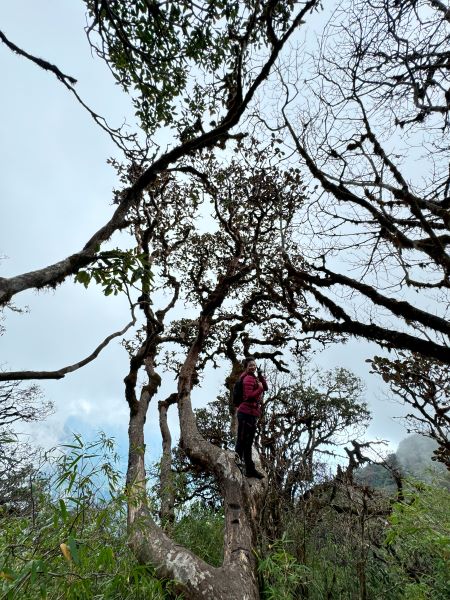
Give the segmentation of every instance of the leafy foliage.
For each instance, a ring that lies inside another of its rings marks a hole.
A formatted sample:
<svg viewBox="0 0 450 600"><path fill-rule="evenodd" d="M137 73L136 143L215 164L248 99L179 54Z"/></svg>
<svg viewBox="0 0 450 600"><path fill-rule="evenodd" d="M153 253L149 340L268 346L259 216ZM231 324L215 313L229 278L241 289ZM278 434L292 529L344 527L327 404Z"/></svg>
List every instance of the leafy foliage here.
<svg viewBox="0 0 450 600"><path fill-rule="evenodd" d="M224 0L161 2L149 0L106 2L102 0L85 0L91 22L88 31L92 45L107 63L117 81L125 91L132 95L137 115L145 131L151 135L160 124L176 127L180 133L184 130L184 141L199 130L198 121L206 111L212 117L221 111L237 82L237 72L245 61L250 61L251 53L244 52L249 44L261 51L269 43L266 21L269 12L274 33L285 32L294 2L259 3L252 0Z"/></svg>
<svg viewBox="0 0 450 600"><path fill-rule="evenodd" d="M410 484L403 500L395 502L388 521L382 516L390 511L389 499L355 487L351 490L341 483L330 500L329 491L322 485L286 515L284 532L280 539L260 547L257 554L261 596L265 600L332 599L360 597L363 582L368 600L387 597L397 600L427 599L440 600L446 598L449 571L448 556L450 549L450 496L447 490L429 485ZM113 441L102 434L97 440L86 444L78 434L53 457L53 466L47 467L47 479L35 492L33 508L21 515L0 514L0 592L3 599L51 600L63 597L72 600L104 599L109 600L168 600L174 598L170 583L155 578L151 567L138 565L127 547L123 478L118 470ZM200 503L186 505L174 523L173 534L176 541L189 548L212 565L219 566L222 560L223 514Z"/></svg>
<svg viewBox="0 0 450 600"><path fill-rule="evenodd" d="M258 566L258 570L262 579L262 598L265 600L290 600L300 596L302 592L310 582L310 568L305 565L298 562L295 558L287 549L288 542L284 536L282 539L269 546L268 552L266 556L260 558Z"/></svg>
<svg viewBox="0 0 450 600"><path fill-rule="evenodd" d="M404 501L395 503L389 520L390 526L386 536L386 542L389 548L394 550L395 562L394 567L399 579L397 588L405 590L404 598L431 598L439 600L447 597L450 578L450 495L448 490L424 484L414 484L406 494Z"/></svg>
<svg viewBox="0 0 450 600"><path fill-rule="evenodd" d="M76 434L72 443L65 445L59 455L49 457L53 464L47 485L35 491L34 503L28 514L10 517L0 514L0 591L4 599L23 598L31 600L64 598L78 600L95 598L136 600L146 598L163 600L169 596L168 585L153 577L151 568L137 565L126 543L125 501L122 491L122 477L118 471L113 441L102 434L99 439L87 444Z"/></svg>
<svg viewBox="0 0 450 600"><path fill-rule="evenodd" d="M100 252L95 263L78 272L75 277L75 281L82 284L87 288L93 279L96 283L102 286L105 296L113 294L115 295L134 286L139 282L148 289L153 277L148 261L147 256L136 249L128 250L124 251L117 248L113 250Z"/></svg>
<svg viewBox="0 0 450 600"><path fill-rule="evenodd" d="M388 521L383 517L390 513L390 500L382 495L367 493L364 488L340 486L330 495L333 485L327 488L318 485L316 492L287 516L285 533L282 539L259 552L259 570L262 580L263 599L280 597L292 600L307 598L314 600L352 598L407 600L432 599L443 600L448 592L449 513L450 496L447 489L411 484L403 501L394 503L392 514Z"/></svg>

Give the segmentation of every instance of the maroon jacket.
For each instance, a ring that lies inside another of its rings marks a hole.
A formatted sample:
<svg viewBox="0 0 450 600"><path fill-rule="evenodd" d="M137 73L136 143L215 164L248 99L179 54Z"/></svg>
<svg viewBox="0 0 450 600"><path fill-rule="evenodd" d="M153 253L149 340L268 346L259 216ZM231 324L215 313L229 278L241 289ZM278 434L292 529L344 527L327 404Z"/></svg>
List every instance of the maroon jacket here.
<svg viewBox="0 0 450 600"><path fill-rule="evenodd" d="M261 401L264 391L268 390L267 382L263 375L256 376L245 372L239 377L242 379L243 387L243 400L238 408L238 412L259 417L261 413ZM263 391L258 386L258 382L261 382L263 386Z"/></svg>

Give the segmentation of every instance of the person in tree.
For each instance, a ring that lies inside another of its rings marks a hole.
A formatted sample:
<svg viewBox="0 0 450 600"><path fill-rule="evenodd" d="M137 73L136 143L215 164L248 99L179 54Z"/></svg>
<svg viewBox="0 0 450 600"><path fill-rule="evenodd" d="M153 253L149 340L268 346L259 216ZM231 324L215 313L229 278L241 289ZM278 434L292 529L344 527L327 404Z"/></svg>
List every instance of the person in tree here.
<svg viewBox="0 0 450 600"><path fill-rule="evenodd" d="M242 400L237 409L238 428L237 439L235 450L240 460L245 463L245 473L247 477L253 477L261 479L265 476L257 470L252 459L252 446L256 431L256 425L261 413L261 405L264 392L268 390L267 382L263 374L258 369L254 358L249 357L244 360L244 371L240 377L240 383L242 386Z"/></svg>

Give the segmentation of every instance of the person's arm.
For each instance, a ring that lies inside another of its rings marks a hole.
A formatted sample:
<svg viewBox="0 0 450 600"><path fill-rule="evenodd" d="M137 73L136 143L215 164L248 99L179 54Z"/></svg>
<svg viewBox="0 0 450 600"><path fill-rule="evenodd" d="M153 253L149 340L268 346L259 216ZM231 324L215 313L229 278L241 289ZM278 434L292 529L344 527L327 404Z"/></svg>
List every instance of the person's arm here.
<svg viewBox="0 0 450 600"><path fill-rule="evenodd" d="M266 380L263 374L259 373L258 372L258 377L259 379L262 384L263 388L264 391L268 391L268 385Z"/></svg>

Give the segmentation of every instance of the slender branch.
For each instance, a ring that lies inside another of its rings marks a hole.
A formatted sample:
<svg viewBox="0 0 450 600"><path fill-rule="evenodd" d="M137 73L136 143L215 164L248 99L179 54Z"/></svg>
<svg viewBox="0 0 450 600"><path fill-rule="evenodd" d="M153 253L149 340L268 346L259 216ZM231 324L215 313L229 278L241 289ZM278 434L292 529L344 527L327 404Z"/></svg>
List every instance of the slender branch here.
<svg viewBox="0 0 450 600"><path fill-rule="evenodd" d="M113 128L108 125L106 120L88 106L79 95L73 86L78 82L75 78L61 72L59 68L45 60L34 56L23 50L17 46L12 42L0 30L0 39L15 53L26 58L40 67L45 70L53 73L75 97L81 105L90 115L95 122L109 135L112 140L130 159L134 153L126 147L125 142L136 142L136 137L134 134L126 135L122 132L122 128Z"/></svg>
<svg viewBox="0 0 450 600"><path fill-rule="evenodd" d="M73 77L72 77L61 72L59 68L45 60L34 56L21 49L8 39L2 31L0 31L0 38L3 43L7 46L14 52L19 55L24 57L36 64L43 69L54 73L57 78L68 87L77 83L77 80Z"/></svg>
<svg viewBox="0 0 450 600"><path fill-rule="evenodd" d="M128 329L134 325L136 320L133 314L133 320L126 325L123 329L110 335L86 358L78 362L54 371L22 371L0 372L0 381L20 380L43 379L61 379L65 377L65 375L81 368L94 360L107 345L115 338L124 335Z"/></svg>

